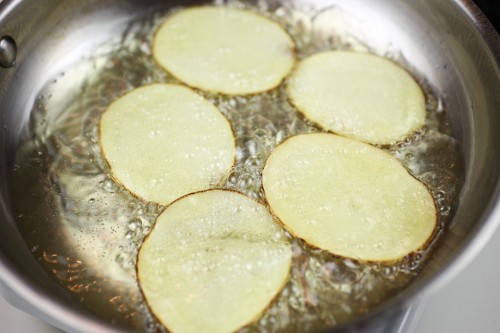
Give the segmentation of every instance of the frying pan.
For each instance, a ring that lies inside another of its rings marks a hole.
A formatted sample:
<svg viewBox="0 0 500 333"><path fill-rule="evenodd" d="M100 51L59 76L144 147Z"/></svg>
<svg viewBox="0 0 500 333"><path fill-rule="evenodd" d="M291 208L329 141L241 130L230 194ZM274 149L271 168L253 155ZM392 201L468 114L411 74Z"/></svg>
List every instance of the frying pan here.
<svg viewBox="0 0 500 333"><path fill-rule="evenodd" d="M438 288L472 260L486 242L500 221L500 68L500 40L495 31L470 0L369 0L296 0L297 5L318 10L335 6L356 23L347 25L350 33L371 46L374 52L379 53L386 48L396 49L410 69L426 79L427 83L442 94L448 111L447 116L463 157L464 181L453 216L425 268L409 286L367 313L349 322L332 328L330 332L387 332L393 319L405 312L409 306ZM15 169L16 154L30 131L29 120L39 92L49 81L80 60L88 56L106 40L123 32L128 22L179 5L194 5L200 1L122 0L67 0L2 0L0 4L0 66L0 100L0 283L2 295L14 305L64 330L71 332L124 332L128 330L87 310L43 269L20 231L18 215L14 207L30 201L30 180L21 189L12 187L10 180ZM49 213L41 215L38 222L42 225L57 217ZM272 0L269 5L278 5L279 1Z"/></svg>

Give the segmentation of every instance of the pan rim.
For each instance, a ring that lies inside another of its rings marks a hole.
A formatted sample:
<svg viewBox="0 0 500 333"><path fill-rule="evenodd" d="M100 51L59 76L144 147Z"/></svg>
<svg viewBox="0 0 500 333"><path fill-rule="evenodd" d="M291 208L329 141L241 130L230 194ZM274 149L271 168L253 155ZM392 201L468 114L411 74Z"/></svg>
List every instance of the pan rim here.
<svg viewBox="0 0 500 333"><path fill-rule="evenodd" d="M484 247L500 224L500 180L496 180L494 194L490 199L489 203L471 232L460 246L467 251L461 251L447 262L447 264L427 278L416 281L407 288L366 314L358 317L353 321L333 327L329 332L351 331L351 329L365 327L370 320L390 310L400 309L407 306L418 294L423 295L431 293L449 281L467 266ZM37 312L46 321L57 327L76 329L80 332L92 332L96 331L114 333L123 332L122 328L115 327L88 312L77 312L71 308L50 297L48 292L33 284L17 270L13 263L0 252L0 285L5 292L4 296L10 293L19 297ZM497 71L500 64L500 38L497 32L485 16L471 0L451 0L476 29L478 33L483 39L497 65ZM15 10L22 0L5 0L1 3L0 20L2 20ZM1 209L3 217L8 215L5 202L1 199ZM35 315L30 309L22 309Z"/></svg>

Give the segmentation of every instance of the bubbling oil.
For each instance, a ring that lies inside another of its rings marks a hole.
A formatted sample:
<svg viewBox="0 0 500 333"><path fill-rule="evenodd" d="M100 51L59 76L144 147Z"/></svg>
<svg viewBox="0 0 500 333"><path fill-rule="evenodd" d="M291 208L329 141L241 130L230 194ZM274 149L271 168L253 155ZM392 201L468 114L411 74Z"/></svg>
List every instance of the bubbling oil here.
<svg viewBox="0 0 500 333"><path fill-rule="evenodd" d="M98 125L100 116L111 102L132 89L151 83L180 83L156 65L151 54L152 35L165 14L155 14L129 24L121 35L103 45L89 58L85 58L51 81L43 88L32 110L29 126L29 135L19 149L12 175L11 187L14 196L23 200L14 200L20 229L33 253L43 267L86 308L114 324L141 332L161 332L165 331L150 312L144 301L137 282L135 268L138 249L163 207L137 199L112 179L110 171L101 154L98 142ZM293 263L289 282L259 319L243 328L240 332L308 332L324 329L350 320L370 310L407 286L424 267L453 213L463 178L462 161L459 148L447 119L444 100L420 79L427 101L427 118L425 127L403 142L389 147L382 147L399 159L412 175L428 186L438 207L438 230L427 248L412 254L395 263L364 263L334 256L289 236L293 245ZM261 172L267 158L275 146L292 135L322 131L301 116L291 105L283 85L273 91L245 97L231 97L198 91L210 101L230 120L237 142L236 162L228 176L214 187L236 190L265 203L261 180ZM369 46L346 34L325 30L321 22L322 12L287 5L270 7L263 0L251 5L236 1L215 1L216 5L248 7L276 20L285 27L295 41L299 59L324 50L342 50L370 51ZM391 52L385 55L403 64L397 53Z"/></svg>

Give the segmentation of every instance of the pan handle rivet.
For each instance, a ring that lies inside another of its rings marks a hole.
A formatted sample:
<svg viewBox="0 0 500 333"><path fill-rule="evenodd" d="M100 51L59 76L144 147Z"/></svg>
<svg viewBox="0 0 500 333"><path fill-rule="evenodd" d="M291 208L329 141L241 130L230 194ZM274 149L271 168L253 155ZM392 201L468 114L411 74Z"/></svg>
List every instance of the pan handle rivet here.
<svg viewBox="0 0 500 333"><path fill-rule="evenodd" d="M13 38L9 36L5 36L0 38L0 66L5 68L12 67L15 63L17 52L17 47L15 42Z"/></svg>

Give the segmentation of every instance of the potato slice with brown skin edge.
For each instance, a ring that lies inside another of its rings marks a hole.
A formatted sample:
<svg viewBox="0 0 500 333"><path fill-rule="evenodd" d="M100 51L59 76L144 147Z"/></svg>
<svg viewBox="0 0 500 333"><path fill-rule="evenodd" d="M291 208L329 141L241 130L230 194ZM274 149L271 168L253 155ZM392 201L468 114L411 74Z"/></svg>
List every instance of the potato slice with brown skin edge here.
<svg viewBox="0 0 500 333"><path fill-rule="evenodd" d="M172 203L158 218L151 232L145 240L138 254L137 270L139 283L150 308L157 318L172 332L233 332L257 318L281 290L288 279L292 258L291 245L282 228L276 223L266 207L240 193L223 190L211 190L188 195Z"/></svg>
<svg viewBox="0 0 500 333"><path fill-rule="evenodd" d="M316 54L305 59L300 63L288 81L287 88L290 100L305 117L332 132L365 142L382 145L392 144L403 140L424 125L426 114L425 98L422 90L412 77L403 68L388 60L372 54L340 51L330 51Z"/></svg>
<svg viewBox="0 0 500 333"><path fill-rule="evenodd" d="M277 23L257 13L248 10L226 7L203 6L185 9L169 16L156 32L153 43L153 55L158 64L174 76L188 85L207 91L232 95L243 95L259 93L273 89L279 85L295 64L295 46L287 32Z"/></svg>
<svg viewBox="0 0 500 333"><path fill-rule="evenodd" d="M133 194L145 200L165 205L186 194L210 188L227 174L234 163L235 155L235 141L231 127L227 119L209 102L188 88L172 84L155 84L135 89L113 102L101 117L99 140L102 152L111 169L113 177Z"/></svg>
<svg viewBox="0 0 500 333"><path fill-rule="evenodd" d="M291 137L274 149L266 163L263 172L263 187L272 212L281 220L290 232L312 245L337 255L363 261L392 261L397 260L414 251L421 249L429 240L435 231L437 220L436 208L432 197L425 186L409 174L399 161L384 151L369 145L333 134L317 133Z"/></svg>

